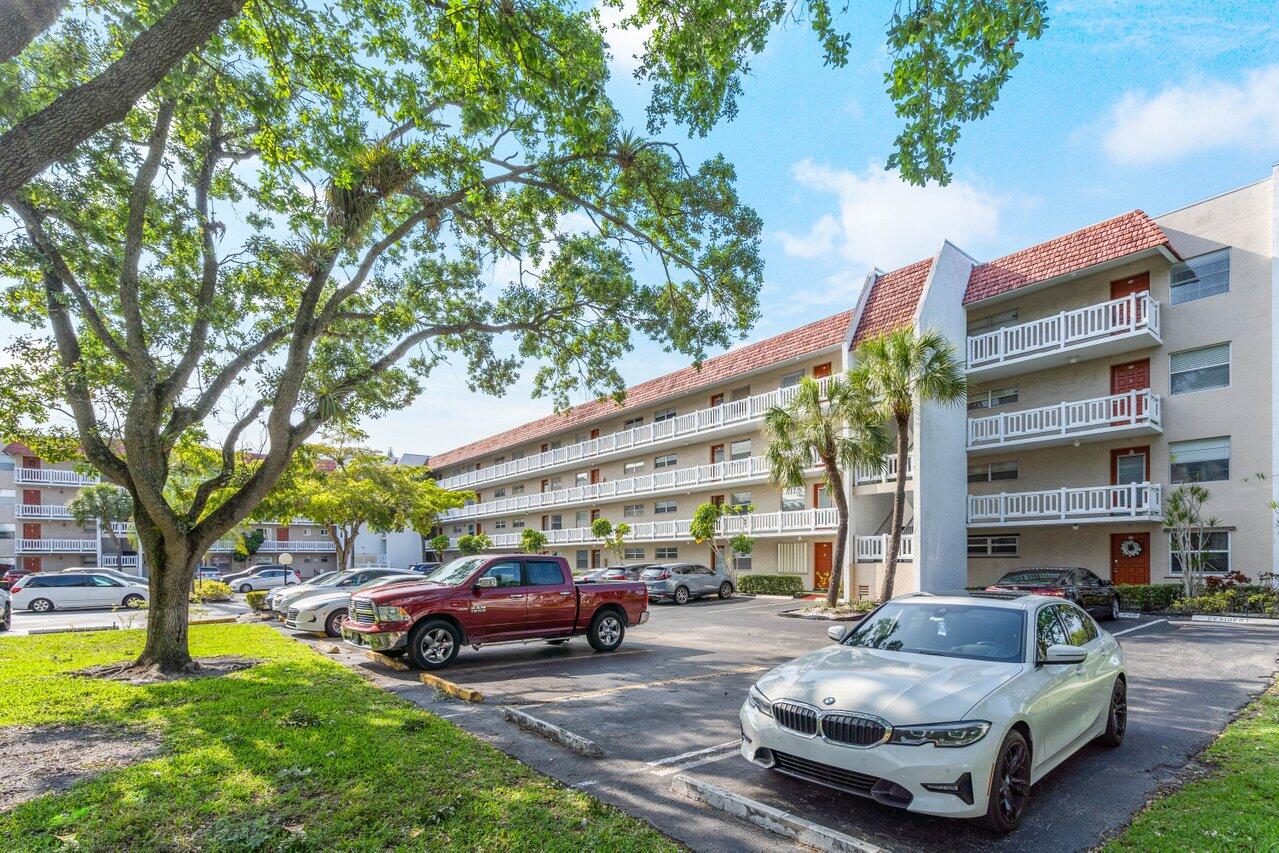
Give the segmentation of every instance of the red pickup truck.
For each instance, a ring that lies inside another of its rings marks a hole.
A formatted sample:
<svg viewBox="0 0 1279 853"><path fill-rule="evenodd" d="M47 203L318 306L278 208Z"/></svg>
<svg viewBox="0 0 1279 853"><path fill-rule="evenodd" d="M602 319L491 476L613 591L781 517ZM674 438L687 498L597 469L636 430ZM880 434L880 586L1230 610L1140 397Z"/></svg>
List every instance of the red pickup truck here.
<svg viewBox="0 0 1279 853"><path fill-rule="evenodd" d="M553 556L516 554L466 557L453 560L419 583L391 586L353 595L347 619L340 625L343 638L348 644L385 653L404 653L420 669L441 669L452 663L462 645L479 646L502 642L544 640L557 645L583 633L596 651L608 652L620 647L626 628L648 621L647 590L641 582L598 583L577 587L565 559Z"/></svg>

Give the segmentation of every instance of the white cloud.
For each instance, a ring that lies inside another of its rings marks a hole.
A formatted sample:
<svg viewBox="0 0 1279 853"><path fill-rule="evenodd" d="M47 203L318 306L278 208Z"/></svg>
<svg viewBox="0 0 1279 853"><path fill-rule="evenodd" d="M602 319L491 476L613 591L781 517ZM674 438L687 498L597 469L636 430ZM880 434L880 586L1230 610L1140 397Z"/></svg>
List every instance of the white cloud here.
<svg viewBox="0 0 1279 853"><path fill-rule="evenodd" d="M1157 93L1128 92L1112 107L1104 123L1102 145L1109 158L1119 165L1147 165L1170 162L1215 149L1229 147L1271 147L1279 136L1279 64L1249 72L1240 82L1203 79L1169 87Z"/></svg>
<svg viewBox="0 0 1279 853"><path fill-rule="evenodd" d="M623 7L619 8L603 3L598 3L595 8L598 19L605 31L605 40L608 44L614 73L632 74L639 65L645 45L652 31L651 27L625 27L622 21L635 14L636 9L634 0L624 0Z"/></svg>
<svg viewBox="0 0 1279 853"><path fill-rule="evenodd" d="M970 251L997 236L1001 213L1008 202L967 181L956 180L946 187L935 185L920 187L904 183L897 175L872 162L862 171L830 168L805 159L794 166L794 178L810 190L835 194L838 201L839 213L822 215L805 234L777 233L784 250L792 256L810 259L835 254L845 270L837 275L845 288L874 266L888 270L933 255L944 238Z"/></svg>

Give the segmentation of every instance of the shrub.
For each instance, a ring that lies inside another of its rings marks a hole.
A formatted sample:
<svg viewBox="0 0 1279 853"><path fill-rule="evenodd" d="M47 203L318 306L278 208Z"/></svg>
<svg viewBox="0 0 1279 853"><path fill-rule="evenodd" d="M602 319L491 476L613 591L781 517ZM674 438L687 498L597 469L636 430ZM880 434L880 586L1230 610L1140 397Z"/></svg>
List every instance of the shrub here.
<svg viewBox="0 0 1279 853"><path fill-rule="evenodd" d="M1232 612L1274 614L1279 608L1279 593L1272 589L1254 587L1227 587L1189 598L1178 598L1171 607L1173 611L1181 613L1201 613L1210 614Z"/></svg>
<svg viewBox="0 0 1279 853"><path fill-rule="evenodd" d="M804 591L803 583L800 577L791 575L750 574L740 578L738 584L739 591L745 594L792 595L801 595Z"/></svg>
<svg viewBox="0 0 1279 853"><path fill-rule="evenodd" d="M253 610L260 611L265 610L266 591L259 590L257 591L251 591L246 594L246 600L248 604Z"/></svg>
<svg viewBox="0 0 1279 853"><path fill-rule="evenodd" d="M1180 583L1164 583L1162 584L1123 584L1115 586L1119 597L1121 609L1128 611L1146 612L1153 611L1168 611L1176 600L1181 597L1183 589Z"/></svg>
<svg viewBox="0 0 1279 853"><path fill-rule="evenodd" d="M223 602L231 600L232 590L228 584L218 581L201 579L196 581L191 596L192 603Z"/></svg>

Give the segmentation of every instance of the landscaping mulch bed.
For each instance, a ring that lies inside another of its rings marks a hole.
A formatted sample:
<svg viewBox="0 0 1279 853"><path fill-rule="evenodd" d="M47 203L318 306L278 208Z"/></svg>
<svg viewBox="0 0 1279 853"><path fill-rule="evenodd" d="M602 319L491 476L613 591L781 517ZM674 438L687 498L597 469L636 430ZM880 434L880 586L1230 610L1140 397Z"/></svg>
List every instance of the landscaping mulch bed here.
<svg viewBox="0 0 1279 853"><path fill-rule="evenodd" d="M140 762L158 754L160 742L145 730L83 726L10 726L0 730L0 812L47 793L63 791L79 781L109 770Z"/></svg>
<svg viewBox="0 0 1279 853"><path fill-rule="evenodd" d="M120 681L136 685L152 684L180 680L186 680L222 676L250 668L261 661L255 659L228 655L199 658L195 659L198 668L188 672L176 673L163 673L151 668L138 669L133 666L132 662L123 662L90 667L72 673L81 677Z"/></svg>

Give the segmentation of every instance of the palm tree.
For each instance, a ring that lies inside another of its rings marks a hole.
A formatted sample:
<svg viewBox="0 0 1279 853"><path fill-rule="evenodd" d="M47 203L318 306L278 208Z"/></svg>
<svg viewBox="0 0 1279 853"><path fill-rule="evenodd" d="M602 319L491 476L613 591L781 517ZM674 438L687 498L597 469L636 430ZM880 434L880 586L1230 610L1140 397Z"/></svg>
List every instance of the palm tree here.
<svg viewBox="0 0 1279 853"><path fill-rule="evenodd" d="M843 472L865 464L882 465L882 460L889 447L889 440L881 417L866 394L864 385L844 376L832 376L824 386L810 379L803 379L794 398L784 407L773 407L765 413L765 427L770 440L766 455L770 468L770 482L774 487L791 488L804 486L806 471L818 462L823 470L823 481L836 506L838 514L838 525L833 557L832 576L827 595L827 603L833 607L838 600L848 531L848 505L844 487Z"/></svg>
<svg viewBox="0 0 1279 853"><path fill-rule="evenodd" d="M108 483L98 483L83 488L68 502L67 508L74 520L81 526L95 520L105 529L114 546L115 554L119 557L123 554L124 541L116 530L115 525L127 522L133 514L133 501L129 492L118 486Z"/></svg>
<svg viewBox="0 0 1279 853"><path fill-rule="evenodd" d="M897 466L890 535L881 600L892 598L904 520L905 497L911 422L916 405L935 403L943 405L962 405L966 399L967 390L964 367L957 358L953 347L943 334L934 330L917 331L912 328L904 328L864 341L854 352L856 380L863 384L883 417L895 423Z"/></svg>

